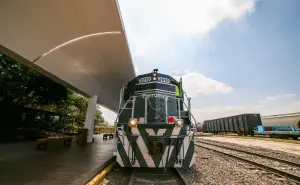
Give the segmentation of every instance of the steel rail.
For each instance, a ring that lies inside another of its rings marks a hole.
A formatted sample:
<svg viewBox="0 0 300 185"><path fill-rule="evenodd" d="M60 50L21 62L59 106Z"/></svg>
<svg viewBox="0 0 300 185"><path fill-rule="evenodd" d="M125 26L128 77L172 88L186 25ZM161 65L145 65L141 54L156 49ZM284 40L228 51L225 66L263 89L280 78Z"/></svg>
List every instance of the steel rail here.
<svg viewBox="0 0 300 185"><path fill-rule="evenodd" d="M131 175L129 180L128 185L132 185L136 171L136 169L135 167Z"/></svg>
<svg viewBox="0 0 300 185"><path fill-rule="evenodd" d="M185 178L183 176L180 171L176 168L175 169L175 170L180 178L184 184L185 185L189 185L189 184Z"/></svg>
<svg viewBox="0 0 300 185"><path fill-rule="evenodd" d="M195 144L196 146L204 148L208 150L211 150L215 152L223 154L228 156L239 160L259 167L260 168L264 169L280 176L285 177L297 183L300 183L300 176L295 175L281 170L279 170L275 168L265 165L249 160L242 157L237 156L215 149L198 144Z"/></svg>
<svg viewBox="0 0 300 185"><path fill-rule="evenodd" d="M199 141L196 142L201 143L207 144L219 147L226 149L233 150L240 152L244 152L245 153L254 155L265 158L284 163L300 168L300 164L298 163L297 163L287 160L274 157L265 155L266 154L259 154L254 152L248 151L243 150L230 147L226 146L224 146L210 142L202 141L197 140Z"/></svg>
<svg viewBox="0 0 300 185"><path fill-rule="evenodd" d="M177 168L173 168L174 170L174 175L176 174L182 182L184 185L189 185L189 184L182 174L181 173ZM133 172L131 174L130 178L128 182L128 185L133 185L134 180L137 169L138 168L134 168Z"/></svg>

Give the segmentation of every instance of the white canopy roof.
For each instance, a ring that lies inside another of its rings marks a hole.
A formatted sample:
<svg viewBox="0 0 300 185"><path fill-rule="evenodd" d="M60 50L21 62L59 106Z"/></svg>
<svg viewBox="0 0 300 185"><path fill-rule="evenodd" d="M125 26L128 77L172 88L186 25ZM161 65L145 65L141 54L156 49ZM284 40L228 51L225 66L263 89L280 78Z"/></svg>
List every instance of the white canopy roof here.
<svg viewBox="0 0 300 185"><path fill-rule="evenodd" d="M6 53L27 65L34 67L44 74L88 96L97 95L99 104L115 111L118 109L119 93L122 86L135 77L135 73L130 54L117 2L114 0L90 0L88 1L76 0L2 0L0 7L0 21L2 25L0 32L0 50Z"/></svg>

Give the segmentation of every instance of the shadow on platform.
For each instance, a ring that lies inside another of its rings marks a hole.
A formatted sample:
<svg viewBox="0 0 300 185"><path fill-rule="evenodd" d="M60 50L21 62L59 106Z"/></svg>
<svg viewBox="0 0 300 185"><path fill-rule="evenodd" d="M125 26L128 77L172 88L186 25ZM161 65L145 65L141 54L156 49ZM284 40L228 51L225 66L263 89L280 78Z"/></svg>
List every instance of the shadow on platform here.
<svg viewBox="0 0 300 185"><path fill-rule="evenodd" d="M95 141L93 144L88 144L85 146L76 146L76 138L73 139L72 147L68 149L62 149L46 151L40 151L36 150L36 143L34 142L3 144L0 145L0 184L7 185L32 185L36 184L43 185L83 185L105 166L107 165L108 161L113 158L113 154L116 150L116 142L113 140L102 141L102 135L94 135Z"/></svg>

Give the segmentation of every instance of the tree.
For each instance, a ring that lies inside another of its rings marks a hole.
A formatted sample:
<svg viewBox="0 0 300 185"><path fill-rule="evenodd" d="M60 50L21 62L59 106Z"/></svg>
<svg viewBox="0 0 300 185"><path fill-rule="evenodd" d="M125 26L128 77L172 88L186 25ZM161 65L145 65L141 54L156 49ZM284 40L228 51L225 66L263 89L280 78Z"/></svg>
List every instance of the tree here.
<svg viewBox="0 0 300 185"><path fill-rule="evenodd" d="M83 127L87 111L88 103L88 99L85 97L70 90L69 89L67 99L61 102L57 107L58 112L62 115L62 122L67 122L78 128L79 128ZM98 123L102 123L104 120L101 110L97 109L96 109L94 121L94 126Z"/></svg>
<svg viewBox="0 0 300 185"><path fill-rule="evenodd" d="M86 113L87 109L88 102L86 98L74 92L75 91L68 90L68 92L67 99L62 101L57 104L56 108L57 112L61 115L61 123L65 123L66 122L73 125L73 126L82 127L84 123Z"/></svg>
<svg viewBox="0 0 300 185"><path fill-rule="evenodd" d="M46 77L34 70L26 67L22 64L15 61L9 57L1 53L0 54L0 100L6 102L12 103L24 106L29 105L32 107L51 105L54 105L63 100L67 99L67 89L60 84Z"/></svg>
<svg viewBox="0 0 300 185"><path fill-rule="evenodd" d="M94 126L95 125L99 123L103 123L104 121L104 117L103 119L102 112L98 109L96 109L95 118Z"/></svg>
<svg viewBox="0 0 300 185"><path fill-rule="evenodd" d="M7 56L1 53L0 54L0 103L19 105L21 107L29 107L35 109L42 109L46 107L60 116L59 122L60 126L68 125L72 125L73 128L81 128L84 124L88 103L88 99L81 95L46 77L34 70L29 68ZM96 110L95 119L95 123L102 123L104 119L100 110ZM11 115L6 117L12 117Z"/></svg>

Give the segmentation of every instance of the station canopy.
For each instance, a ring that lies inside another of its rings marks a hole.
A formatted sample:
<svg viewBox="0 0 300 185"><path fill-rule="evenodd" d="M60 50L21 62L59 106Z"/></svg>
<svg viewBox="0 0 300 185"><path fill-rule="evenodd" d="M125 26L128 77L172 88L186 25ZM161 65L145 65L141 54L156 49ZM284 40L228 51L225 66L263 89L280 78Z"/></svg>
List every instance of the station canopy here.
<svg viewBox="0 0 300 185"><path fill-rule="evenodd" d="M0 50L28 66L35 68L43 74L87 96L97 95L99 104L113 111L117 111L118 107L120 88L135 77L135 73L118 4L115 0L91 0L87 1L79 0L2 0L0 7L0 21L1 25L0 34Z"/></svg>

